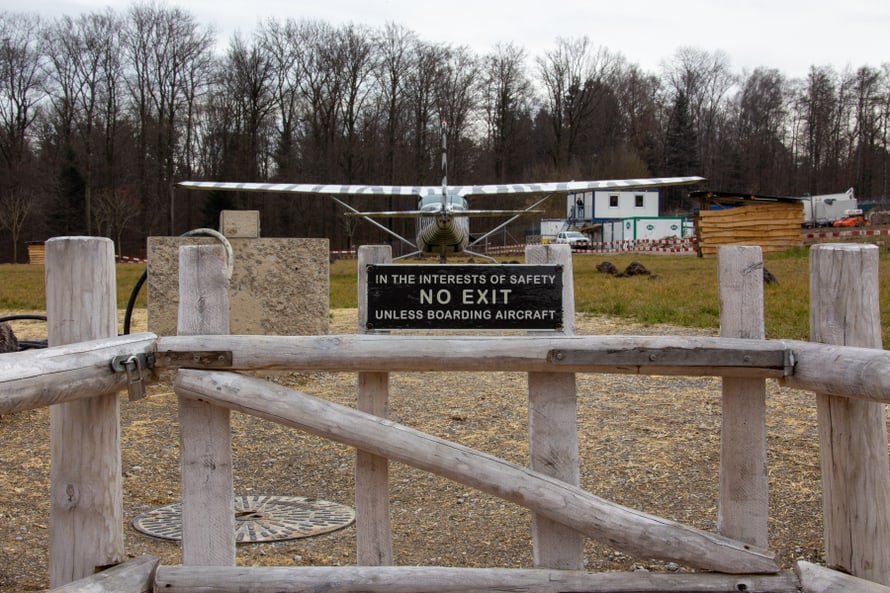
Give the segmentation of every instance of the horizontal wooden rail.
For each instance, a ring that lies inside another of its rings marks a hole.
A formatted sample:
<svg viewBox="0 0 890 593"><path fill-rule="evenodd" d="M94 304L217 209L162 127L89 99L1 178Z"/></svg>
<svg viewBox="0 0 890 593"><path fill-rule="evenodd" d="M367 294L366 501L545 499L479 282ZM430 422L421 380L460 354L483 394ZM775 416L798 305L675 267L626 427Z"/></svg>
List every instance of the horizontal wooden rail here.
<svg viewBox="0 0 890 593"><path fill-rule="evenodd" d="M786 345L794 351L796 363L793 374L781 378L780 383L791 388L882 403L890 403L890 351L880 349L833 345L813 342L793 341L784 341Z"/></svg>
<svg viewBox="0 0 890 593"><path fill-rule="evenodd" d="M787 387L890 404L890 351L798 341L671 336L591 336L569 337L488 336L478 337L348 335L318 336L185 336L157 337L151 332L4 355L0 361L0 414L41 407L127 388L127 373L113 372L109 363L116 356L153 353L155 369L192 368L246 370L295 370L397 372L423 371L456 372L468 371L567 372L660 375L748 377L776 378Z"/></svg>
<svg viewBox="0 0 890 593"><path fill-rule="evenodd" d="M699 568L726 573L773 573L779 570L772 552L620 506L597 497L577 487L529 469L381 418L257 379L233 373L181 369L173 383L178 395L197 399L297 428L452 479L487 493L521 505L537 513L631 554L675 561Z"/></svg>
<svg viewBox="0 0 890 593"><path fill-rule="evenodd" d="M220 593L234 593L246 590L245 585L254 593L304 593L308 591L323 591L327 593L412 593L420 590L429 593L456 593L460 592L501 593L534 591L538 593L615 592L656 593L681 592L734 593L745 591L785 593L800 591L800 582L795 575L788 573L768 575L674 574L642 572L604 573L541 569L466 568L438 567L186 567L160 566L156 572L155 591L169 593L204 593L211 590Z"/></svg>
<svg viewBox="0 0 890 593"><path fill-rule="evenodd" d="M529 337L523 336L442 337L378 335L298 336L180 336L159 338L156 363L159 367L306 370L355 371L448 371L596 372L629 374L761 377L782 377L792 372L793 360L787 342L704 337L638 336ZM198 353L196 361L191 359L192 352ZM222 362L230 355L231 364Z"/></svg>
<svg viewBox="0 0 890 593"><path fill-rule="evenodd" d="M801 582L801 590L805 593L890 593L890 587L819 565L799 560L793 567Z"/></svg>
<svg viewBox="0 0 890 593"><path fill-rule="evenodd" d="M659 375L755 377L776 378L788 387L890 404L890 351L789 340L763 340L703 337L657 336L499 337L443 337L352 335L302 337L274 336L187 336L163 337L158 340L157 366L162 367L226 368L241 370L315 370L338 371L433 371L450 372L473 371L577 372ZM753 350L785 360L790 356L791 367L755 366L743 360ZM679 357L685 357L679 364L665 365L662 355ZM206 353L207 364L189 358L192 352ZM560 352L573 354L572 360L556 360ZM221 355L230 356L231 363L222 364ZM634 363L628 362L628 352L637 357Z"/></svg>
<svg viewBox="0 0 890 593"><path fill-rule="evenodd" d="M0 414L33 409L126 389L128 380L127 372L115 372L111 366L112 359L117 356L153 353L157 336L151 332L83 342L39 350L33 350L2 355L0 359ZM146 368L145 377L147 381L149 373Z"/></svg>
<svg viewBox="0 0 890 593"><path fill-rule="evenodd" d="M155 571L159 563L158 559L152 556L141 556L106 569L91 575L52 589L47 593L152 593L154 589L154 581Z"/></svg>

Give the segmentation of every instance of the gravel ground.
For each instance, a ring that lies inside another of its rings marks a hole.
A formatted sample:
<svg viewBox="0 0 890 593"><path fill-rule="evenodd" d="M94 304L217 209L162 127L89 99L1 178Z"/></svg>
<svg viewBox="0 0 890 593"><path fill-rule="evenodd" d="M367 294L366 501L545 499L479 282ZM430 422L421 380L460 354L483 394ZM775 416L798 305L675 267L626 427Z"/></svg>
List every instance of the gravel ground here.
<svg viewBox="0 0 890 593"><path fill-rule="evenodd" d="M719 379L611 375L578 375L582 488L611 501L707 530L716 529L720 412ZM531 567L530 516L525 510L444 479L395 463L390 466L395 562L400 565ZM391 378L390 418L411 427L497 455L515 463L527 464L527 397L524 373L466 373L457 381L431 373L401 373ZM14 593L48 588L48 411L38 410L0 417L0 483L6 498L0 505L0 591ZM820 563L822 552L821 494L814 398L810 393L785 389L768 380L768 437L771 498L770 543L786 569L798 558ZM353 506L353 449L234 412L235 493L312 497ZM179 501L179 445L176 399L167 382L150 387L150 398L134 403L121 396L126 551L129 557L152 553L168 565L182 562L178 544L141 535L128 524L141 513ZM239 565L347 565L355 563L354 527L322 535L274 543L254 543L237 546ZM339 403L354 406L356 376L344 373L293 373L276 376L275 381ZM628 556L588 539L585 557L588 571L685 570L673 564ZM686 328L641 326L608 318L578 316L577 334L703 334ZM333 311L331 333L354 333L356 310ZM41 331L16 325L16 332Z"/></svg>

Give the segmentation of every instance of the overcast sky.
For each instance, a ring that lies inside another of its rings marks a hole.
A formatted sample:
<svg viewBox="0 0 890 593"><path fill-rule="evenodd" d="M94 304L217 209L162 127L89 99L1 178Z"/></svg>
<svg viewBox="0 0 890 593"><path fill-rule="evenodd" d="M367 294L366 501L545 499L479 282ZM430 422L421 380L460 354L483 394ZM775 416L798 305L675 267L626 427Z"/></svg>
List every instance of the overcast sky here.
<svg viewBox="0 0 890 593"><path fill-rule="evenodd" d="M531 58L553 48L556 38L588 36L594 45L606 47L653 73L682 46L691 46L711 52L724 50L735 73L761 66L774 67L792 78L805 76L811 65L830 65L838 69L890 63L890 3L886 0L663 0L509 0L241 0L168 0L165 5L182 7L195 15L199 22L214 25L224 44L236 30L249 35L260 21L268 18L321 19L335 25L350 23L379 27L391 21L415 31L422 40L468 46L478 53L486 53L498 43L511 42L526 49ZM121 13L134 3L129 0L0 0L2 10L36 12L47 16L76 15L110 6Z"/></svg>

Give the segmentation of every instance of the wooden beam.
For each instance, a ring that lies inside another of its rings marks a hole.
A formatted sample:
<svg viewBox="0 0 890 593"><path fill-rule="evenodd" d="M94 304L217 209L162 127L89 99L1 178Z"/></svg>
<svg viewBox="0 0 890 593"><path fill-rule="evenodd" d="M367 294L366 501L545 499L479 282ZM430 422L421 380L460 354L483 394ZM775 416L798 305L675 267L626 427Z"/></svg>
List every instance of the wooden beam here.
<svg viewBox="0 0 890 593"><path fill-rule="evenodd" d="M154 581L155 571L159 562L157 558L150 556L141 556L114 566L92 575L50 590L49 593L152 593L154 589Z"/></svg>
<svg viewBox="0 0 890 593"><path fill-rule="evenodd" d="M184 363L178 354L200 351L224 351L232 354L231 370L389 371L393 372L434 371L451 372L470 371L581 372L621 374L776 378L787 387L885 403L890 403L890 351L789 340L750 340L708 337L658 336L580 336L572 338L542 337L484 337L373 336L338 335L334 336L229 336L159 337L157 346L156 367L160 369L181 367L204 368L200 363ZM742 366L746 354L757 353L791 357L789 368ZM626 351L633 351L633 362L628 364ZM217 364L206 368L223 368Z"/></svg>
<svg viewBox="0 0 890 593"><path fill-rule="evenodd" d="M419 590L428 593L525 593L532 591L539 593L665 593L674 592L697 593L737 593L741 591L755 591L763 593L799 593L797 577L789 573L769 575L673 574L648 572L592 573L577 571L529 569L423 567L262 567L208 568L161 566L157 571L156 590L168 593L204 593L209 590L219 593L234 593L249 590L253 593L307 593L311 591L323 591L327 593L414 593Z"/></svg>
<svg viewBox="0 0 890 593"><path fill-rule="evenodd" d="M114 393L127 388L127 373L113 371L110 362L114 357L135 354L153 354L157 336L147 333L119 337L95 340L48 348L4 354L3 364L0 368L0 414L28 410L91 397L99 393ZM153 379L147 370L143 375L147 383Z"/></svg>
<svg viewBox="0 0 890 593"><path fill-rule="evenodd" d="M223 351L232 352L232 370L305 370L406 372L421 371L470 371L589 372L632 374L707 376L783 377L792 371L792 346L790 342L686 336L579 336L575 337L493 336L448 337L440 336L418 336L337 335L300 337L280 336L180 336L159 338L156 362L157 368L176 368L184 363L167 356L166 352ZM201 369L200 363L186 365Z"/></svg>
<svg viewBox="0 0 890 593"><path fill-rule="evenodd" d="M577 487L500 459L365 413L260 380L232 373L180 370L175 380L177 393L294 427L441 475L520 505L635 556L666 559L709 570L734 573L778 572L773 553L714 534L698 530L605 501Z"/></svg>
<svg viewBox="0 0 890 593"><path fill-rule="evenodd" d="M802 593L890 593L889 587L805 561L798 561L795 565L794 569L800 580Z"/></svg>

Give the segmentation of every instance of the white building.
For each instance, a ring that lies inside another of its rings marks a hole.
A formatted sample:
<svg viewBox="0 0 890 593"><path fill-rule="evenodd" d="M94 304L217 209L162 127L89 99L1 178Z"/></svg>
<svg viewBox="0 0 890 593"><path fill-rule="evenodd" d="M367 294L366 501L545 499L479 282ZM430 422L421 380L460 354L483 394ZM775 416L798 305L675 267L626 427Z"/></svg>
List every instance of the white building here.
<svg viewBox="0 0 890 593"><path fill-rule="evenodd" d="M600 222L608 220L643 217L657 217L659 213L659 199L660 195L658 191L633 190L611 191L600 191L568 194L566 204L566 218L575 220L579 222Z"/></svg>
<svg viewBox="0 0 890 593"><path fill-rule="evenodd" d="M611 221L603 221L599 235L599 240L605 242L657 240L668 238L682 238L687 236L684 217L633 217Z"/></svg>

